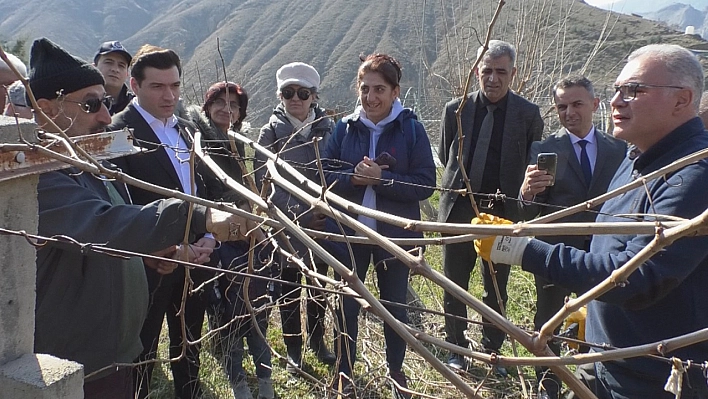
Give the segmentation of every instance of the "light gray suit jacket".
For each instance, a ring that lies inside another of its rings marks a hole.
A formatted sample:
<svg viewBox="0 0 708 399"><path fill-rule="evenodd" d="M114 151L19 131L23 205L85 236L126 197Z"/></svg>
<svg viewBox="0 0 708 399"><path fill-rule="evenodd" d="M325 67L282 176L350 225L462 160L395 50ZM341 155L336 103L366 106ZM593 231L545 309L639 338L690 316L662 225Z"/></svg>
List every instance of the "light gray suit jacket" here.
<svg viewBox="0 0 708 399"><path fill-rule="evenodd" d="M597 156L590 187L586 183L578 159L569 136L564 127L543 141L533 143L531 148L529 164L535 164L538 153L551 152L558 154L555 184L536 196L534 202L547 204L556 206L547 206L532 204L528 205L518 202L521 215L523 219L528 220L554 212L562 207L566 207L578 204L605 193L610 182L620 164L626 155L626 143L606 134L599 130L595 129L595 137L597 144ZM582 248L589 236L554 236L540 238L553 244L562 242L575 247ZM595 222L596 212L581 212L558 221L565 222Z"/></svg>
<svg viewBox="0 0 708 399"><path fill-rule="evenodd" d="M543 125L538 106L509 91L502 142L502 149L500 173L500 190L509 197L516 198L523 180L531 143L541 139ZM442 115L440 143L438 147L438 157L445 167L441 183L444 188L459 189L465 187L457 160L458 144L455 112L463 98L458 98L446 104ZM469 165L470 155L474 150L472 146L472 132L476 110L476 102L481 93L477 91L470 94L461 115L461 122L464 136L463 145L463 165ZM446 223L449 219L452 208L456 200L470 201L467 197L462 197L455 193L443 192L440 198L438 221ZM518 208L513 204L506 204L504 217L511 220L518 220ZM468 176L483 171L467 171Z"/></svg>

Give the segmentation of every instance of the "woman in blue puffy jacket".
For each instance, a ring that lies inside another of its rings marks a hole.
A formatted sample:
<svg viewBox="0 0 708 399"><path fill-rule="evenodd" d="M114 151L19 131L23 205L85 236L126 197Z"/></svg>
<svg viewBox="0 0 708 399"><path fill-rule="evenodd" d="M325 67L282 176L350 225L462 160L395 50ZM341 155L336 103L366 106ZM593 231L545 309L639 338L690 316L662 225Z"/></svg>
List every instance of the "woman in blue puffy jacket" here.
<svg viewBox="0 0 708 399"><path fill-rule="evenodd" d="M333 191L351 201L372 209L415 220L420 220L419 201L426 199L434 192L436 174L430 143L424 128L412 110L404 108L399 100L401 72L400 64L393 57L383 54L372 54L363 59L357 73L357 89L361 105L338 123L324 153L327 183L331 186L334 181ZM381 299L405 304L408 282L409 268L379 246L359 244L352 247L356 273L363 282L373 257ZM339 334L335 337L335 344L340 361L338 378L334 387L347 397L355 394L351 376L356 351L357 321L360 306L352 297L344 297L338 313ZM402 387L408 387L402 369L406 346L405 341L389 326L384 325L386 352L390 377ZM409 238L422 237L422 233L407 230L360 215L357 220L383 235L392 238ZM396 319L406 323L406 310L400 307L386 306ZM351 258L343 245L334 252L344 264L351 266ZM394 397L410 397L394 385Z"/></svg>

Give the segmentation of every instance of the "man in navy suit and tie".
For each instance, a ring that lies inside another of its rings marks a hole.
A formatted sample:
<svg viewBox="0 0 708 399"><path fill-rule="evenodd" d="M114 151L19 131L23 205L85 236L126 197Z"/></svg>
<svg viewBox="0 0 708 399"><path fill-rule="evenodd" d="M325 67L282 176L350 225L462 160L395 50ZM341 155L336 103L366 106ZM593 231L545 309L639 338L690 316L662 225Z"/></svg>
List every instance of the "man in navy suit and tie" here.
<svg viewBox="0 0 708 399"><path fill-rule="evenodd" d="M519 206L522 217L526 220L552 213L561 208L578 204L605 193L610 182L626 153L626 143L608 135L594 127L592 118L599 105L599 99L595 97L593 86L590 80L582 76L572 76L561 80L553 86L553 100L562 128L542 142L534 142L531 147L530 160L520 192ZM562 306L570 291L547 281L536 274L537 309L534 319L534 328L538 331ZM558 399L562 381L547 368L536 368L539 385L539 398ZM551 236L539 238L551 244L562 243L585 250L589 249L591 236ZM539 153L557 153L557 164L555 178L535 165ZM558 220L564 222L595 222L596 213L592 210ZM560 350L559 343L549 342L551 348L557 355Z"/></svg>

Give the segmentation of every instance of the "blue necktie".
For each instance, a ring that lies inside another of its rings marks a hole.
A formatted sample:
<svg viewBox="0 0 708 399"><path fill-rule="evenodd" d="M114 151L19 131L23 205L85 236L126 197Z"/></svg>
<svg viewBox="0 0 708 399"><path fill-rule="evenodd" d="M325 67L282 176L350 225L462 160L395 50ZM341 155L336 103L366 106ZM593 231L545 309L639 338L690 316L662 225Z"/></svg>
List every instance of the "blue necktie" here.
<svg viewBox="0 0 708 399"><path fill-rule="evenodd" d="M583 173L587 186L589 186L592 178L592 172L589 158L586 150L586 146L589 142L585 140L581 140L577 142L581 148L580 161L581 169Z"/></svg>

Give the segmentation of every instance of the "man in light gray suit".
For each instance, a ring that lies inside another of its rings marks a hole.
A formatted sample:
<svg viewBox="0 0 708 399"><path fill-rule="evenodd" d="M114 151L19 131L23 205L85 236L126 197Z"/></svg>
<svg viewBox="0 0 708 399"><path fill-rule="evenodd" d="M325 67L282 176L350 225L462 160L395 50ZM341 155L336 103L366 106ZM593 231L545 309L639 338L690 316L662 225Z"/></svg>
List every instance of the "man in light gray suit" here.
<svg viewBox="0 0 708 399"><path fill-rule="evenodd" d="M518 209L515 204L489 200L484 194L493 194L499 191L509 197L516 198L523 179L531 143L541 139L543 124L538 107L510 91L508 87L516 72L515 64L516 52L511 44L497 40L491 40L487 51L475 71L481 89L470 94L461 114L461 124L463 137L462 162L470 178L472 190L480 211L500 216L512 220L518 220ZM441 123L441 141L438 147L438 156L445 168L442 180L443 188L455 190L465 188L457 157L458 149L456 111L463 99L459 98L446 104ZM477 255L471 243L445 245L443 249L443 265L445 275L464 289L468 289L470 276L475 264ZM468 223L475 215L468 197L450 191L440 194L439 222ZM465 347L469 346L464 334L468 324L458 318L445 317L446 341ZM486 352L498 352L505 338L505 333L493 327L484 326L482 344ZM489 268L484 262L483 271L485 292L483 303L500 312ZM457 316L468 317L465 305L445 291L444 298L444 308L446 313ZM504 305L507 298L506 288L509 272L509 265L495 265L497 282ZM452 353L447 364L454 369L463 369L467 367L464 357ZM498 372L504 375L505 369L497 368ZM483 51L480 46L478 56Z"/></svg>
<svg viewBox="0 0 708 399"><path fill-rule="evenodd" d="M605 193L610 182L626 153L626 143L594 128L592 118L599 105L599 99L595 97L593 86L590 80L582 76L573 76L561 80L553 86L554 106L557 112L562 128L542 142L532 143L531 155L519 196L521 200L518 204L523 218L527 220L554 212L560 208L578 204ZM570 291L550 283L536 274L537 309L534 319L534 328L538 331L562 306ZM539 384L539 398L559 399L561 380L546 368L535 368ZM552 244L563 243L580 249L589 250L591 236L548 236L540 239ZM555 179L544 170L539 170L536 164L538 153L557 153L557 163ZM595 211L587 211L558 220L564 222L594 222L596 215ZM552 341L548 344L557 355L560 350L560 345Z"/></svg>

